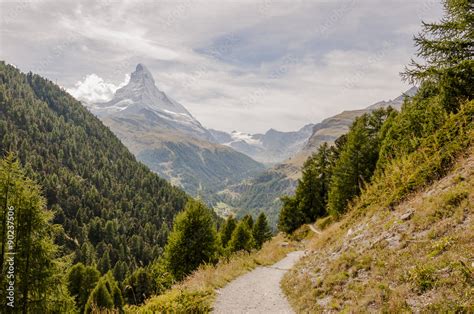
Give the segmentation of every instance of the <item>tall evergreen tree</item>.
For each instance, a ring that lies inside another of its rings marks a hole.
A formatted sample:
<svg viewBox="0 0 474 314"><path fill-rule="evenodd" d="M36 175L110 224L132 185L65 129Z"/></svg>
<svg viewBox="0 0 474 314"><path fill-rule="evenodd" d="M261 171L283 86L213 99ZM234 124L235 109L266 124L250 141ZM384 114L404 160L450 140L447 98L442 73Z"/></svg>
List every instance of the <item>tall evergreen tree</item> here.
<svg viewBox="0 0 474 314"><path fill-rule="evenodd" d="M105 251L100 259L98 264L97 266L102 275L108 272L111 268L111 264L110 257L108 249L107 251Z"/></svg>
<svg viewBox="0 0 474 314"><path fill-rule="evenodd" d="M292 233L294 231L298 228L305 223L305 216L298 204L296 197L292 196L281 196L282 206L279 215L278 228L279 230L288 234Z"/></svg>
<svg viewBox="0 0 474 314"><path fill-rule="evenodd" d="M0 212L1 224L0 242L1 250L0 269L1 273L0 280L1 287L0 296L4 303L7 299L7 282L14 282L13 288L15 293L14 308L25 313L32 312L70 311L73 306L73 300L67 292L66 281L64 274L64 263L56 258L58 248L54 243L54 236L61 232L61 228L51 223L54 214L45 208L45 200L42 196L40 186L28 178L13 154L9 154L6 158L0 161Z"/></svg>
<svg viewBox="0 0 474 314"><path fill-rule="evenodd" d="M238 224L233 233L230 241L228 245L231 251L231 252L235 252L243 250L250 252L254 246L254 243L251 230L248 225L248 221L241 220Z"/></svg>
<svg viewBox="0 0 474 314"><path fill-rule="evenodd" d="M256 221L252 232L253 238L255 242L255 246L258 250L262 247L263 243L271 239L272 238L272 234L269 226L268 223L266 215L262 212L258 217Z"/></svg>
<svg viewBox="0 0 474 314"><path fill-rule="evenodd" d="M425 64L413 60L401 76L411 83L425 83L434 84L439 90L439 95L447 111L457 111L460 102L473 99L474 93L474 3L470 0L443 0L445 15L439 23L422 23L422 32L413 38L418 49L417 56L425 60Z"/></svg>
<svg viewBox="0 0 474 314"><path fill-rule="evenodd" d="M253 218L251 214L247 214L243 217L242 217L241 221L242 221L247 224L247 227L251 230L253 229L254 223L254 222Z"/></svg>
<svg viewBox="0 0 474 314"><path fill-rule="evenodd" d="M100 277L100 273L93 267L89 266L85 266L81 263L78 263L69 270L67 282L68 282L68 289L70 293L75 299L76 305L79 309L80 313L83 313L90 294L95 287Z"/></svg>
<svg viewBox="0 0 474 314"><path fill-rule="evenodd" d="M327 205L329 186L335 157L333 156L338 153L338 148L329 147L328 143L323 143L318 150L305 163L302 170L302 177L299 181L294 196L288 196L281 198L283 205L280 213L279 222L279 229L284 232L291 233L304 223L309 223L314 221L318 218L327 215Z"/></svg>
<svg viewBox="0 0 474 314"><path fill-rule="evenodd" d="M121 292L117 283L113 277L110 271L109 273L100 278L96 285L90 294L87 302L85 308L85 313L99 312L108 311L117 311L121 312L123 307L123 298Z"/></svg>
<svg viewBox="0 0 474 314"><path fill-rule="evenodd" d="M177 215L173 226L173 230L170 234L169 239L164 251L164 258L168 269L178 281L195 270L201 263L212 262L216 259L217 247L217 234L213 218L210 210L201 203L196 201L189 201L184 211Z"/></svg>
<svg viewBox="0 0 474 314"><path fill-rule="evenodd" d="M236 220L233 216L229 216L222 227L220 231L220 241L223 248L226 248L232 236L232 234L237 224Z"/></svg>
<svg viewBox="0 0 474 314"><path fill-rule="evenodd" d="M393 110L392 109L379 109L357 118L351 127L347 137L347 141L333 169L328 196L328 210L331 215L338 216L344 212L348 203L351 199L359 194L364 184L370 180L373 174L378 158L381 139L379 132L384 122Z"/></svg>
<svg viewBox="0 0 474 314"><path fill-rule="evenodd" d="M296 197L298 202L298 206L305 217L305 221L308 223L315 221L319 217L325 216L327 213L326 209L328 194L329 184L331 176L330 159L331 151L327 143L323 143L315 154L304 163L302 178L299 183L296 192Z"/></svg>

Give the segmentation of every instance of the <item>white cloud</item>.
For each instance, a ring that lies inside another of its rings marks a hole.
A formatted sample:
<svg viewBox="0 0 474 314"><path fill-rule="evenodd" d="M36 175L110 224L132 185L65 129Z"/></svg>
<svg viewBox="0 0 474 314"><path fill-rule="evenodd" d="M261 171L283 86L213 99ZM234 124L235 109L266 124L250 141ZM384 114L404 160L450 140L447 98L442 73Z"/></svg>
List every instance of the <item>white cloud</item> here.
<svg viewBox="0 0 474 314"><path fill-rule="evenodd" d="M78 81L73 88L67 89L68 92L77 99L83 101L87 103L92 103L105 102L111 99L117 89L126 85L130 79L130 75L126 74L123 82L117 85L110 83L105 82L102 78L95 74L88 74L83 81Z"/></svg>

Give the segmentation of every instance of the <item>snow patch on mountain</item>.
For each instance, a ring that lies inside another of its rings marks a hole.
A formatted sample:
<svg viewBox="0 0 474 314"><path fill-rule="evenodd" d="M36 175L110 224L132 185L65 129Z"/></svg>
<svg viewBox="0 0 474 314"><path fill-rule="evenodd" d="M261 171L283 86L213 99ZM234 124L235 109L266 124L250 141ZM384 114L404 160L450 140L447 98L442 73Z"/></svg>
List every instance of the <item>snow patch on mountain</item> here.
<svg viewBox="0 0 474 314"><path fill-rule="evenodd" d="M177 130L197 138L215 141L207 129L204 128L197 119L195 119L187 109L179 103L169 97L155 85L155 81L150 71L142 64L138 64L134 72L130 75L130 79L126 85L117 89L113 97L110 101L91 104L86 104L90 111L100 117L123 118L128 118L132 116L141 116L144 122L157 125L161 124L169 129Z"/></svg>

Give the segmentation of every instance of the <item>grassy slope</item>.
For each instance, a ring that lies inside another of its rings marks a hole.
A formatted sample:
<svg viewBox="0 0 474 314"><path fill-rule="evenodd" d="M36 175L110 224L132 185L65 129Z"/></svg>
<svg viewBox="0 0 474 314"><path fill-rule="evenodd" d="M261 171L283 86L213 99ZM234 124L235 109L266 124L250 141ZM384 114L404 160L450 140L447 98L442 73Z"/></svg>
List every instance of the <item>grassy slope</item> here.
<svg viewBox="0 0 474 314"><path fill-rule="evenodd" d="M152 297L142 307L128 307L125 312L132 313L170 312L175 313L206 313L212 310L212 305L216 295L216 289L221 288L237 277L255 268L260 265L270 265L285 257L287 253L291 252L297 248L296 242L287 242L282 235L278 235L264 245L261 250L250 254L244 253L238 253L233 255L227 260L223 260L216 265L204 265L182 282L176 285L163 295Z"/></svg>
<svg viewBox="0 0 474 314"><path fill-rule="evenodd" d="M310 254L284 277L283 287L295 309L299 312L341 311L366 312L382 311L397 312L423 311L450 312L461 309L466 312L474 311L474 221L474 189L473 108L473 102L469 102L460 114L451 116L449 123L426 141L422 148L402 159L394 161L384 174L375 180L355 203L347 216L324 231L323 236L315 236L310 245ZM461 156L451 171L447 173L455 161L455 156Z"/></svg>

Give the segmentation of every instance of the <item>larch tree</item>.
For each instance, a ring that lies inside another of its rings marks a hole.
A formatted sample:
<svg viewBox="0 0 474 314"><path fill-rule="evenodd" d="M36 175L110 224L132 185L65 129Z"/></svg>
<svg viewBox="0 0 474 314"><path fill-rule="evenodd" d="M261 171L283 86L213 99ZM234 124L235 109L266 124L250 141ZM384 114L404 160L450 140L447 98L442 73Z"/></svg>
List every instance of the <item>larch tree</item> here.
<svg viewBox="0 0 474 314"><path fill-rule="evenodd" d="M235 218L233 216L229 216L226 220L220 231L220 241L223 248L226 248L231 238L233 232L236 227L237 223Z"/></svg>
<svg viewBox="0 0 474 314"><path fill-rule="evenodd" d="M266 215L262 212L258 217L254 225L253 231L252 232L255 243L255 247L260 250L264 242L269 241L272 237L272 233L270 229Z"/></svg>
<svg viewBox="0 0 474 314"><path fill-rule="evenodd" d="M1 212L0 216L2 221L0 242L1 248L1 270L0 282L3 287L11 286L14 290L14 309L26 312L45 312L68 311L72 310L74 306L74 301L67 291L64 270L67 264L56 258L58 248L54 241L55 236L62 231L60 227L52 224L53 213L46 209L46 202L37 183L28 178L13 154L8 154L6 158L0 161L0 196ZM7 300L7 290L2 288L0 294L1 300Z"/></svg>
<svg viewBox="0 0 474 314"><path fill-rule="evenodd" d="M164 259L168 269L175 279L180 280L193 271L201 264L215 261L217 256L217 235L214 221L210 210L201 203L196 201L188 201L184 211L176 216L173 228L164 251Z"/></svg>
<svg viewBox="0 0 474 314"><path fill-rule="evenodd" d="M244 251L250 252L254 246L253 236L251 230L248 225L247 221L241 220L233 232L231 239L228 245L231 251L231 252Z"/></svg>
<svg viewBox="0 0 474 314"><path fill-rule="evenodd" d="M439 94L447 111L454 112L459 108L459 103L473 99L474 94L474 4L471 0L443 0L445 16L437 23L422 23L422 31L414 39L418 57L425 62L412 60L410 64L402 74L403 78L413 84L433 84L438 88Z"/></svg>

